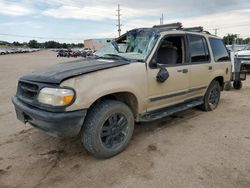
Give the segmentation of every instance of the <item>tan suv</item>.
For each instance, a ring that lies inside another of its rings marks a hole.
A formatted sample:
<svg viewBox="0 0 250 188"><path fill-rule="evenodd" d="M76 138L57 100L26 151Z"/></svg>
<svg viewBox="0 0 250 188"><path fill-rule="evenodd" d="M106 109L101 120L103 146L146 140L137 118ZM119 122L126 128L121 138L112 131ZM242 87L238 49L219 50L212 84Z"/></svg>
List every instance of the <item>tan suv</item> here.
<svg viewBox="0 0 250 188"><path fill-rule="evenodd" d="M135 122L146 122L156 120L180 111L194 107L198 107L206 111L214 110L218 105L220 98L220 93L223 89L225 82L230 81L231 73L231 65L228 53L221 39L206 32L201 28L183 28L180 23L131 30L114 41L109 41L105 47L95 53L95 56L71 62L58 64L49 68L35 72L20 78L16 95L12 99L15 106L18 119L25 123L29 123L33 126L43 130L52 135L61 136L74 136L81 134L82 143L87 150L96 157L103 158L111 157L122 151L128 144L133 134Z"/></svg>

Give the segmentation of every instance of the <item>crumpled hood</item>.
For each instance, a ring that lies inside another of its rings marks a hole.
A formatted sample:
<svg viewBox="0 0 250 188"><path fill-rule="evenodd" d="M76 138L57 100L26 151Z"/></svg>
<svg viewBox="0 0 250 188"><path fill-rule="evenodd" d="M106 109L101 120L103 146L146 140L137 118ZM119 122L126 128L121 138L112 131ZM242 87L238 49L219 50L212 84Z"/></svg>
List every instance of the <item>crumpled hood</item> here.
<svg viewBox="0 0 250 188"><path fill-rule="evenodd" d="M38 82L55 84L59 84L63 81L69 78L70 78L88 73L111 68L126 65L130 63L126 61L111 60L97 59L80 59L82 60L72 61L73 62L60 63L50 67L33 72L20 78L21 80L25 80Z"/></svg>

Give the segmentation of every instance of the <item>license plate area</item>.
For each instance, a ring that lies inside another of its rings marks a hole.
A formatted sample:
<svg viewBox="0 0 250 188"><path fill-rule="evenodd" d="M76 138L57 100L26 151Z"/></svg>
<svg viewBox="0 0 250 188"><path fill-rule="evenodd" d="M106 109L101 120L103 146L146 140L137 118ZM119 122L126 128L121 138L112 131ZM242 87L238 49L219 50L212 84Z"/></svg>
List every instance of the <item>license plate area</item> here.
<svg viewBox="0 0 250 188"><path fill-rule="evenodd" d="M240 72L240 80L244 81L245 79L246 81L246 72Z"/></svg>

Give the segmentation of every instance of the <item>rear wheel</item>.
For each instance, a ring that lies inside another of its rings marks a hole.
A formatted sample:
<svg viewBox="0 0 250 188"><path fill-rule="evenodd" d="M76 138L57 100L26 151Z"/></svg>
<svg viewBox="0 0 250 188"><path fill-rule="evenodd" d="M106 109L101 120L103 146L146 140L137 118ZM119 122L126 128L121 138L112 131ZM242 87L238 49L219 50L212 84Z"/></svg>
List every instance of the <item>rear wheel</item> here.
<svg viewBox="0 0 250 188"><path fill-rule="evenodd" d="M200 107L202 110L207 111L212 111L217 108L218 105L220 100L221 87L218 81L215 80L213 81L212 82L208 88L206 93L204 97L204 102Z"/></svg>
<svg viewBox="0 0 250 188"><path fill-rule="evenodd" d="M240 90L242 87L242 82L240 81L234 81L233 86L236 90Z"/></svg>
<svg viewBox="0 0 250 188"><path fill-rule="evenodd" d="M82 130L81 139L83 144L87 151L93 155L98 158L109 158L116 155L125 149L129 142L132 136L134 129L134 117L132 112L128 106L122 102L110 100L107 100L93 106L90 110L88 114Z"/></svg>

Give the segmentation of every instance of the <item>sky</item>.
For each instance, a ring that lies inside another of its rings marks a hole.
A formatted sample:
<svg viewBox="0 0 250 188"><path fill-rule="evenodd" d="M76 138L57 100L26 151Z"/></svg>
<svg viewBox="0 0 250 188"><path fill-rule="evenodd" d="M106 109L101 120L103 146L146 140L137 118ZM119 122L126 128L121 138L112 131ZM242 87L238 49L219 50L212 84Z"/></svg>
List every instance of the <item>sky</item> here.
<svg viewBox="0 0 250 188"><path fill-rule="evenodd" d="M120 4L121 8L122 33L134 28L149 27L160 23L160 17L163 12L164 16L164 23L182 22L185 27L198 26L202 26L211 33L215 33L214 29L218 28L218 35L221 37L230 33L239 34L243 38L250 37L250 0L164 0L91 0L0 0L0 41L7 41L11 42L15 41L24 42L34 38L40 42L51 40L61 42L74 43L83 42L84 39L95 38L112 38L117 37L117 5Z"/></svg>

